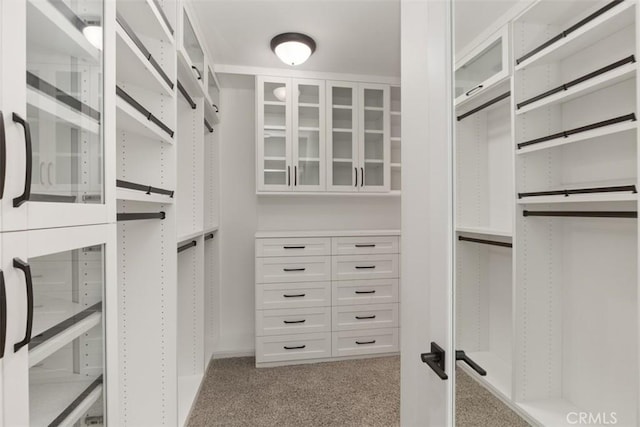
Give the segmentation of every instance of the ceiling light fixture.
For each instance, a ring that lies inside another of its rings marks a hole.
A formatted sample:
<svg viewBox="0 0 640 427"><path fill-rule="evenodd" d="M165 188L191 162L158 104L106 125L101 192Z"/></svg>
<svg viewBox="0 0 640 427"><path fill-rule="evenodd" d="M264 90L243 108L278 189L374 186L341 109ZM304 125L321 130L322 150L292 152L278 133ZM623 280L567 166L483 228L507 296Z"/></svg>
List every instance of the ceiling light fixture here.
<svg viewBox="0 0 640 427"><path fill-rule="evenodd" d="M103 29L99 21L87 21L85 26L82 30L83 34L90 44L97 48L97 49L102 50L103 44Z"/></svg>
<svg viewBox="0 0 640 427"><path fill-rule="evenodd" d="M276 36L272 39L270 45L272 50L285 64L294 66L304 63L316 49L315 41L310 37L305 34L290 32L288 33L283 33Z"/></svg>

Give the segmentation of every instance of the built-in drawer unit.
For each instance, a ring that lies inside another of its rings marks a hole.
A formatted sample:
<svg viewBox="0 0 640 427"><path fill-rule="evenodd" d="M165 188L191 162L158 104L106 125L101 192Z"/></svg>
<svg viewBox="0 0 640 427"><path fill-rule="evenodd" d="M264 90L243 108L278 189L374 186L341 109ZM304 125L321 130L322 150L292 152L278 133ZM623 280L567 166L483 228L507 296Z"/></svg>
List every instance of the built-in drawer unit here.
<svg viewBox="0 0 640 427"><path fill-rule="evenodd" d="M399 238L396 236L372 236L370 237L337 237L332 239L332 255L338 255L396 254L399 253Z"/></svg>
<svg viewBox="0 0 640 427"><path fill-rule="evenodd" d="M256 257L272 257L295 256L319 256L331 254L331 238L270 238L268 239L260 239L256 241Z"/></svg>
<svg viewBox="0 0 640 427"><path fill-rule="evenodd" d="M273 284L259 284L256 288L256 309L260 310L265 309L301 308L306 307L331 307L331 282L309 282L295 283Z"/></svg>
<svg viewBox="0 0 640 427"><path fill-rule="evenodd" d="M387 328L398 327L398 322L399 316L398 303L392 304L378 304L345 306L336 306L332 307L332 330L337 331L379 328Z"/></svg>
<svg viewBox="0 0 640 427"><path fill-rule="evenodd" d="M317 333L286 335L280 335L260 337L256 337L256 362L258 363L326 358L331 357L331 332Z"/></svg>
<svg viewBox="0 0 640 427"><path fill-rule="evenodd" d="M386 278L399 278L398 254L375 254L373 255L341 255L332 257L332 280L352 280Z"/></svg>
<svg viewBox="0 0 640 427"><path fill-rule="evenodd" d="M382 353L390 353L399 351L399 328L386 328L382 329L361 330L334 332L332 335L332 355L335 357L360 355Z"/></svg>
<svg viewBox="0 0 640 427"><path fill-rule="evenodd" d="M270 310L258 310L256 314L256 336L281 335L299 333L331 332L331 307L308 307L306 308Z"/></svg>
<svg viewBox="0 0 640 427"><path fill-rule="evenodd" d="M399 283L398 279L369 279L365 280L343 281L336 281L332 282L332 305L337 306L367 304L374 304L397 303L399 292Z"/></svg>
<svg viewBox="0 0 640 427"><path fill-rule="evenodd" d="M331 279L331 266L330 261L331 257L327 256L307 256L297 257L268 257L256 259L256 283L279 283L302 282L327 281Z"/></svg>

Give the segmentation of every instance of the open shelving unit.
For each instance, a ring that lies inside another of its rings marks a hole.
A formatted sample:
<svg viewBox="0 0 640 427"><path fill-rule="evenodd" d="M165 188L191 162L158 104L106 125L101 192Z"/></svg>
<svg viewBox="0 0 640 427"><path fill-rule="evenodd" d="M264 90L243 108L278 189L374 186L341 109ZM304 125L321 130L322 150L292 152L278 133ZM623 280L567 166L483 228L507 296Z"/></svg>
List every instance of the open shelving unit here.
<svg viewBox="0 0 640 427"><path fill-rule="evenodd" d="M401 190L401 132L401 88L398 86L391 86L390 91L390 119L391 123L390 128L390 168L391 166L390 185L391 191L396 192L400 192Z"/></svg>

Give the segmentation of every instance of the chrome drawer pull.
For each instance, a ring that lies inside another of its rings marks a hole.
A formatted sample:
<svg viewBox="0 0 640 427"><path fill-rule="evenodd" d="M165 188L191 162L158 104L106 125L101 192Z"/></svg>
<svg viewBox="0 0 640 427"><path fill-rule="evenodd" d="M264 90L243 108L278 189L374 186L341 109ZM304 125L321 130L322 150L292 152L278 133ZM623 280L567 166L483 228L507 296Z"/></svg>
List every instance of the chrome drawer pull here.
<svg viewBox="0 0 640 427"><path fill-rule="evenodd" d="M306 345L303 345L299 346L292 346L294 347L284 346L285 351L286 350L291 350L302 349L306 348Z"/></svg>
<svg viewBox="0 0 640 427"><path fill-rule="evenodd" d="M290 298L305 297L306 294L302 293L304 294L284 294L283 296L286 298Z"/></svg>
<svg viewBox="0 0 640 427"><path fill-rule="evenodd" d="M284 268L283 271L288 272L295 272L304 271L307 269L305 268Z"/></svg>
<svg viewBox="0 0 640 427"><path fill-rule="evenodd" d="M284 249L304 249L307 247L304 245L300 246L283 246Z"/></svg>
<svg viewBox="0 0 640 427"><path fill-rule="evenodd" d="M356 249L357 248L361 248L376 247L376 245L374 244L355 244Z"/></svg>
<svg viewBox="0 0 640 427"><path fill-rule="evenodd" d="M302 319L304 320L288 321L285 320L284 323L287 324L296 324L305 323L306 321L306 319Z"/></svg>
<svg viewBox="0 0 640 427"><path fill-rule="evenodd" d="M370 266L355 266L356 269L374 269L377 267L374 265Z"/></svg>
<svg viewBox="0 0 640 427"><path fill-rule="evenodd" d="M372 315L370 316L356 316L354 317L358 320L375 319L376 317L376 315Z"/></svg>
<svg viewBox="0 0 640 427"><path fill-rule="evenodd" d="M356 341L356 344L359 345L375 344L376 342L376 340L371 340L373 341Z"/></svg>
<svg viewBox="0 0 640 427"><path fill-rule="evenodd" d="M374 290L370 290L372 291L355 291L355 294L373 294L377 291Z"/></svg>

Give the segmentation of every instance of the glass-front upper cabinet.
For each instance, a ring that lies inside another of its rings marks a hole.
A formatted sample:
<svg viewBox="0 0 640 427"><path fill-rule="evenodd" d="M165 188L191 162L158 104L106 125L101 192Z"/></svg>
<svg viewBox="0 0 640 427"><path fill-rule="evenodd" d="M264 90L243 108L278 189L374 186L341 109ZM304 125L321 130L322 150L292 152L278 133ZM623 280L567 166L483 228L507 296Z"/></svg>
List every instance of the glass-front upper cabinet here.
<svg viewBox="0 0 640 427"><path fill-rule="evenodd" d="M389 191L390 187L390 110L389 86L381 85L360 84L360 136L359 141L360 185L360 191Z"/></svg>
<svg viewBox="0 0 640 427"><path fill-rule="evenodd" d="M300 80L294 79L292 84L294 94L293 117L293 191L323 191L325 187L325 114L324 102L325 96L325 82L320 80Z"/></svg>
<svg viewBox="0 0 640 427"><path fill-rule="evenodd" d="M503 28L470 52L456 63L455 78L455 104L457 105L481 93L486 91L509 76L508 25Z"/></svg>
<svg viewBox="0 0 640 427"><path fill-rule="evenodd" d="M358 83L344 82L327 82L327 182L329 191L346 192L358 191L359 168L358 159Z"/></svg>
<svg viewBox="0 0 640 427"><path fill-rule="evenodd" d="M182 19L182 47L187 56L188 61L194 74L200 85L204 85L205 65L205 57L204 52L196 34L196 32L189 17L187 10L183 8Z"/></svg>
<svg viewBox="0 0 640 427"><path fill-rule="evenodd" d="M105 116L104 59L102 42L106 8L101 0L68 1L64 0L28 0L24 2L13 2L10 9L2 18L2 26L19 27L12 35L12 48L3 49L3 82L5 93L3 104L7 144L6 188L3 199L3 230L39 228L107 222L107 210L105 206Z"/></svg>

